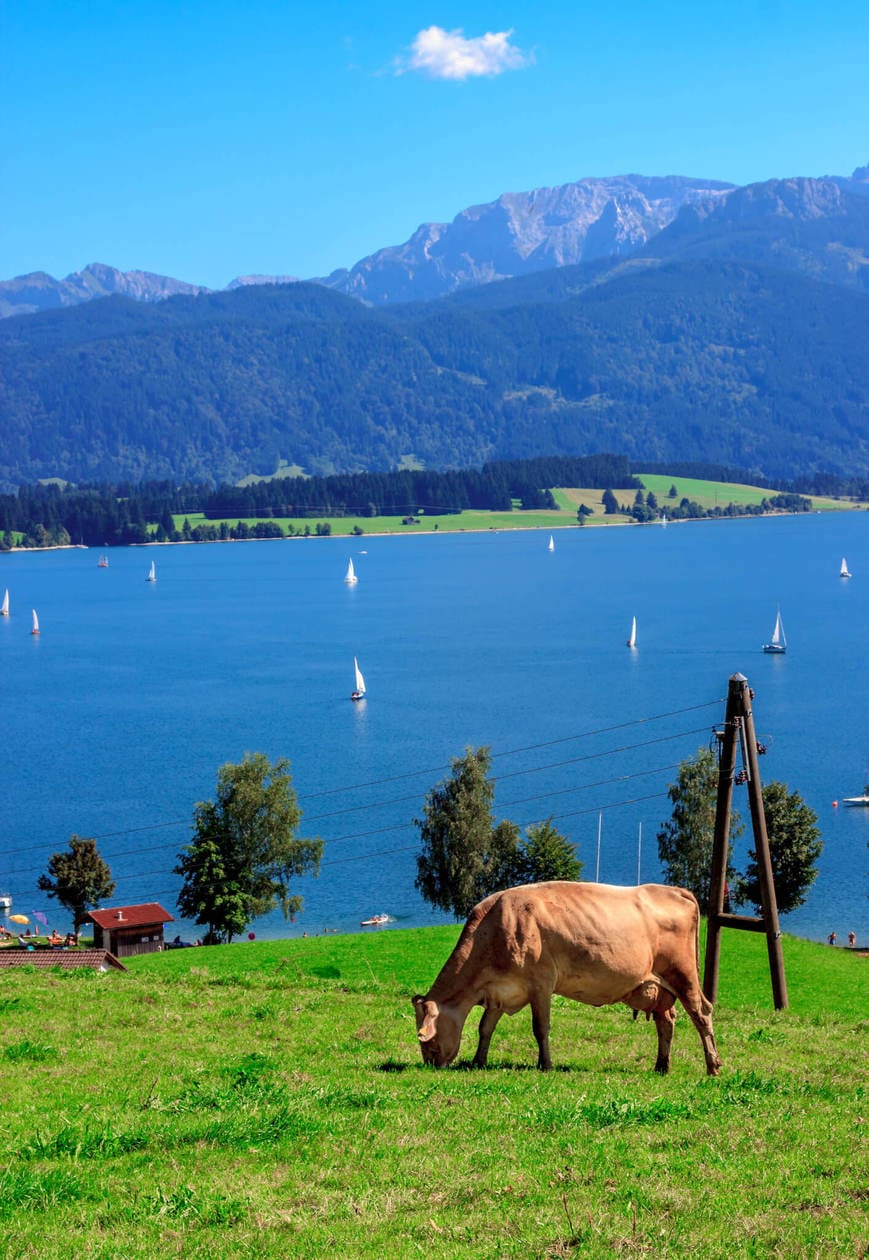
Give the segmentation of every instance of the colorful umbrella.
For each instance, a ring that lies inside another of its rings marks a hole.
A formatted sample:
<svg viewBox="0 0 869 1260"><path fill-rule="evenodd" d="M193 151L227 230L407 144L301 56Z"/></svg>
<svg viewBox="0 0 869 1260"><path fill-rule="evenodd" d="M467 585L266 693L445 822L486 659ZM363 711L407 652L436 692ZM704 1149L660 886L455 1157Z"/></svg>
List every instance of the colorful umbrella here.
<svg viewBox="0 0 869 1260"><path fill-rule="evenodd" d="M10 921L20 924L29 924L29 920L27 916L19 914L14 914L9 916Z"/></svg>
<svg viewBox="0 0 869 1260"><path fill-rule="evenodd" d="M42 912L32 910L31 912L32 916L44 925L44 926L48 926L48 919L46 915Z"/></svg>

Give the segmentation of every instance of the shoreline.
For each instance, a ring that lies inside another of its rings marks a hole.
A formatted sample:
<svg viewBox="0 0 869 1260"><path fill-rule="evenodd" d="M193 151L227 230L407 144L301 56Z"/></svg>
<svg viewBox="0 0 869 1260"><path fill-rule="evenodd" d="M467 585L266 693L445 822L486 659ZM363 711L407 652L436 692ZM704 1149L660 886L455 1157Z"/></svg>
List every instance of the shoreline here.
<svg viewBox="0 0 869 1260"><path fill-rule="evenodd" d="M61 544L49 546L26 547L14 546L0 553L8 555L63 550L107 550L168 546L247 543L274 543L341 539L349 541L383 537L417 537L421 536L521 532L557 532L620 527L661 528L722 522L822 515L821 508L804 512L774 511L759 513L745 513L728 516L707 516L659 519L652 521L619 520L609 521L604 520L580 525L576 522L458 527L454 529L420 529L406 530L401 528L363 531L363 533L295 534L276 537L157 540L117 544ZM869 506L855 503L826 510L830 512L869 511Z"/></svg>

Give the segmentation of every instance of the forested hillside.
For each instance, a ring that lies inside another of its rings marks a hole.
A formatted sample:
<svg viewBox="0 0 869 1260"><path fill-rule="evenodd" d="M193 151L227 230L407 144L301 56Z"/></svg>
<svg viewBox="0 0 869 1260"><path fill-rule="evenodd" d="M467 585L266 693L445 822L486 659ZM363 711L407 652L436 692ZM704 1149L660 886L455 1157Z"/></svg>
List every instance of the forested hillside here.
<svg viewBox="0 0 869 1260"><path fill-rule="evenodd" d="M409 461L429 467L469 467L489 460L616 450L637 461L693 460L738 466L759 477L792 477L811 472L863 473L869 466L869 298L861 293L755 265L708 261L660 263L647 260L569 268L495 285L431 304L375 310L315 285L257 287L145 305L114 297L65 311L9 319L0 324L1 482L6 486L51 476L80 480L235 480L250 472L269 476L283 460L313 474L389 469Z"/></svg>

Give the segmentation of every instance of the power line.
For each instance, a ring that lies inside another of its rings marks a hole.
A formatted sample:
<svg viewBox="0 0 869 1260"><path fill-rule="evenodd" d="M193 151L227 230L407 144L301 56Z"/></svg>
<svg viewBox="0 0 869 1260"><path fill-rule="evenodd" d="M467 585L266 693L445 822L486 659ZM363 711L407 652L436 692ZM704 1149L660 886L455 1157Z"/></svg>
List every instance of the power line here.
<svg viewBox="0 0 869 1260"><path fill-rule="evenodd" d="M672 763L666 766L614 776L591 783L574 785L561 789L554 789L532 796L502 803L503 808L590 789L616 782L623 782L676 768L679 763ZM625 751L629 751L697 733L693 730L635 744L562 762L554 763L524 771L518 771L502 777L506 779L587 760L591 760ZM410 825L410 822L403 821L397 824L381 825L371 830L326 839L325 844L333 844L368 836ZM320 820L348 813L367 810L418 799L415 795L362 805L320 816ZM155 849L169 848L175 841L162 845L101 855L106 860L136 856L142 853L153 853ZM38 870L38 866L11 868L7 873L11 875L19 875ZM319 821L315 817L308 822ZM134 831L149 830L141 828Z"/></svg>
<svg viewBox="0 0 869 1260"><path fill-rule="evenodd" d="M492 760L539 750L680 715L723 703L718 699L580 733L534 744L490 754ZM703 732L709 728L703 727L601 752L496 776L496 783L520 775L542 771L635 749ZM318 793L299 795L297 799L301 802L341 793L355 791L452 769L450 764L326 790ZM190 826L190 817L96 834L89 839L101 840L154 831L176 826ZM310 818L306 822L315 822L340 814L416 799L415 795L357 806ZM15 853L42 852L51 841L40 844L16 847Z"/></svg>

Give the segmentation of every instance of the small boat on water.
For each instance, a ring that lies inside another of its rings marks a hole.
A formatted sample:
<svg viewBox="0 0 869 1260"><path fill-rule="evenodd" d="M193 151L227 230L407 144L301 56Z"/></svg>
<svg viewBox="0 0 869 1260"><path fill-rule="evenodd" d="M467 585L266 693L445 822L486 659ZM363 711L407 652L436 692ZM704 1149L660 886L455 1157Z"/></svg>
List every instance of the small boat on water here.
<svg viewBox="0 0 869 1260"><path fill-rule="evenodd" d="M356 701L364 700L366 693L366 686L364 677L359 667L357 659L354 655L354 667L355 687L351 694L351 700Z"/></svg>
<svg viewBox="0 0 869 1260"><path fill-rule="evenodd" d="M850 578L852 575L848 569L845 557L843 555L839 573L840 578Z"/></svg>
<svg viewBox="0 0 869 1260"><path fill-rule="evenodd" d="M637 640L637 620L635 615L632 619L630 634L625 644L630 648L635 648Z"/></svg>
<svg viewBox="0 0 869 1260"><path fill-rule="evenodd" d="M10 615L9 610L9 592L7 587L4 591L2 603L0 606L0 615L8 617Z"/></svg>
<svg viewBox="0 0 869 1260"><path fill-rule="evenodd" d="M867 784L863 795L846 798L842 798L842 804L849 806L858 806L869 807L869 784Z"/></svg>
<svg viewBox="0 0 869 1260"><path fill-rule="evenodd" d="M12 897L7 893L0 893L0 910L7 912L11 909L12 903Z"/></svg>
<svg viewBox="0 0 869 1260"><path fill-rule="evenodd" d="M787 649L787 642L780 612L780 610L777 610L776 620L770 641L763 645L763 652L770 654L784 654Z"/></svg>
<svg viewBox="0 0 869 1260"><path fill-rule="evenodd" d="M348 559L348 567L344 579L345 583L352 585L358 582L353 563L352 558Z"/></svg>
<svg viewBox="0 0 869 1260"><path fill-rule="evenodd" d="M389 915L384 913L383 913L373 915L366 919L360 922L360 926L380 926L388 922L389 922Z"/></svg>
<svg viewBox="0 0 869 1260"><path fill-rule="evenodd" d="M109 567L109 561L107 555L100 555L98 562L98 567L103 568Z"/></svg>
<svg viewBox="0 0 869 1260"><path fill-rule="evenodd" d="M155 562L152 560L146 580L146 581L152 583L156 582L156 575Z"/></svg>
<svg viewBox="0 0 869 1260"><path fill-rule="evenodd" d="M550 535L547 549L550 552L554 552L555 548L554 537Z"/></svg>
<svg viewBox="0 0 869 1260"><path fill-rule="evenodd" d="M38 618L35 608L32 612L32 624L31 635L40 635L40 630Z"/></svg>

